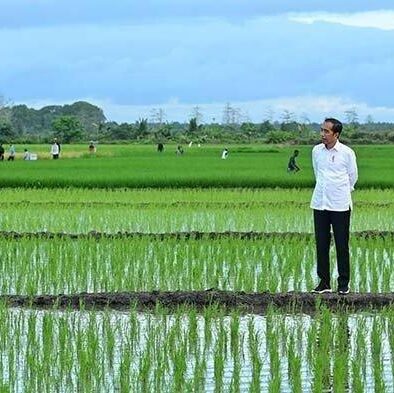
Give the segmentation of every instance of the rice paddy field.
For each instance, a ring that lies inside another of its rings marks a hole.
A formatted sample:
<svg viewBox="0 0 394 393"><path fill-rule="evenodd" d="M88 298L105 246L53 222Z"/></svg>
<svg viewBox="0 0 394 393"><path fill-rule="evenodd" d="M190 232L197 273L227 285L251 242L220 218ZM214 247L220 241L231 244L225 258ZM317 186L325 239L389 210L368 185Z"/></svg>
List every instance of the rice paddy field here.
<svg viewBox="0 0 394 393"><path fill-rule="evenodd" d="M156 152L156 146L138 145L99 145L95 155L88 154L88 145L63 145L60 160L50 160L49 146L39 145L27 146L29 151L38 155L38 161L23 161L21 156L25 146L17 146L17 157L15 162L1 162L0 181L3 187L28 187L41 188L76 187L93 188L175 188L180 187L199 188L234 187L259 188L263 187L310 188L314 185L311 163L311 146L242 145L228 146L230 157L226 160L219 159L224 146L217 146L185 147L185 153L181 156L175 155L176 145L166 145L163 154ZM394 164L394 144L383 146L354 146L358 161L361 175L358 184L358 189L379 188L392 188L394 184L393 170ZM297 161L302 170L295 177L286 172L288 160L295 148L301 152Z"/></svg>
<svg viewBox="0 0 394 393"><path fill-rule="evenodd" d="M309 159L310 147L301 147L300 174L290 175L284 171L292 147L264 148L233 146L228 160L221 160L219 147L186 151L185 157L178 157L166 146L167 156L148 151L148 147L99 146L97 157L91 157L80 147L57 162L43 158L35 162L0 163L1 196L0 201L0 392L377 392L392 392L394 388L394 308L391 303L381 307L368 302L369 297L394 293L394 193L390 147L359 147L360 188L355 191L351 231L351 291L366 298L366 306L360 309L349 307L339 300L336 308L328 307L323 296L316 296L313 309L268 307L263 313L213 303L202 308L187 304L170 307L155 303L148 309L132 303L120 310L105 306L88 307L82 302L64 307L16 306L8 300L14 295L38 300L40 296L119 293L159 293L166 291L190 293L213 290L235 293L279 295L285 293L307 293L316 284L314 239L311 212L309 206L313 182ZM335 289L335 255L332 251L332 276ZM168 175L158 176L160 165ZM265 182L264 177L268 172L271 180Z"/></svg>

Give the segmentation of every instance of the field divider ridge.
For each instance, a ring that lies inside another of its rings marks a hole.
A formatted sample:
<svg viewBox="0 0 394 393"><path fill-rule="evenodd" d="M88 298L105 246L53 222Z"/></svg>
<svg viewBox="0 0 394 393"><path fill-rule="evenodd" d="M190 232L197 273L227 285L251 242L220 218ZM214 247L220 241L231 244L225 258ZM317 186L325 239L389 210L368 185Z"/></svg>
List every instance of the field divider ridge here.
<svg viewBox="0 0 394 393"><path fill-rule="evenodd" d="M0 301L11 307L47 308L63 309L67 308L78 309L101 309L105 308L116 309L128 309L135 306L139 309L151 309L160 306L171 309L182 306L188 306L202 308L214 305L230 309L236 308L250 313L262 313L272 306L276 308L290 311L314 312L323 304L333 310L342 310L347 309L351 310L374 309L393 306L394 302L394 292L388 293L351 293L345 296L334 293L319 295L303 292L272 293L268 292L254 293L223 291L212 288L204 291L165 291L137 292L89 293L27 296L29 295L0 295Z"/></svg>
<svg viewBox="0 0 394 393"><path fill-rule="evenodd" d="M182 239L187 240L232 238L249 240L271 238L312 238L315 234L307 232L259 232L255 231L245 232L232 231L214 232L191 231L185 232L167 232L163 233L135 232L120 231L111 233L107 232L93 231L85 233L49 232L50 231L30 232L4 231L0 231L0 238L11 239L35 238L44 239L106 239L139 238L150 238L153 240ZM352 232L350 236L358 238L387 238L394 239L394 231L380 231L369 230L365 231Z"/></svg>

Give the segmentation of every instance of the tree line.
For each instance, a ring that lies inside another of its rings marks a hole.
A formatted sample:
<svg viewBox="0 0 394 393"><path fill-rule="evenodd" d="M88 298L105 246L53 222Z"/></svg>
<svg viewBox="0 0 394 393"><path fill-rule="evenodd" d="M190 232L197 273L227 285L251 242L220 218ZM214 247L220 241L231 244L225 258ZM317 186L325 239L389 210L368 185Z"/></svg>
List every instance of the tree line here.
<svg viewBox="0 0 394 393"><path fill-rule="evenodd" d="M55 137L64 143L75 143L93 140L101 143L132 142L150 143L167 142L188 143L192 141L199 143L280 143L311 144L316 143L320 127L319 123L312 122L304 115L297 119L294 114L286 110L280 115L280 120L273 120L269 110L264 118L260 123L251 122L241 111L230 104L225 104L221 123L212 118L210 122L204 122L202 111L198 106L194 107L188 120L184 122L167 122L164 109L153 109L150 118L142 118L132 123L119 123L107 120L102 109L87 102L76 102L70 105L58 105L46 106L38 110L29 108L25 105L11 105L0 101L0 141L4 143L46 143ZM363 122L359 121L356 110L344 111L345 127L342 139L358 144L383 143L394 143L394 123L384 122L375 122L370 115Z"/></svg>

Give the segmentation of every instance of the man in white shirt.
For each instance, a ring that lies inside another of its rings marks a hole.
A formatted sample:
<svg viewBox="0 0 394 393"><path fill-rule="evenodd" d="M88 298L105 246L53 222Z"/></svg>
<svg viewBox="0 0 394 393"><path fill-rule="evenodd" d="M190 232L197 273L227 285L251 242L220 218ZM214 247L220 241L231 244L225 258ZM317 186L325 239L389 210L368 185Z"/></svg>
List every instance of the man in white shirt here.
<svg viewBox="0 0 394 393"><path fill-rule="evenodd" d="M51 146L51 151L52 157L53 159L57 159L59 158L60 150L60 145L57 140L57 138L54 138L53 143Z"/></svg>
<svg viewBox="0 0 394 393"><path fill-rule="evenodd" d="M317 258L317 274L320 279L320 284L311 292L318 293L331 292L329 258L329 253L331 238L330 226L332 225L337 256L338 280L338 294L349 294L350 269L349 262L349 238L350 216L352 205L351 195L358 176L355 152L340 142L339 137L342 131L342 123L335 118L327 118L323 123L320 131L322 143L314 147L312 153L312 160L316 183L310 206L313 210Z"/></svg>

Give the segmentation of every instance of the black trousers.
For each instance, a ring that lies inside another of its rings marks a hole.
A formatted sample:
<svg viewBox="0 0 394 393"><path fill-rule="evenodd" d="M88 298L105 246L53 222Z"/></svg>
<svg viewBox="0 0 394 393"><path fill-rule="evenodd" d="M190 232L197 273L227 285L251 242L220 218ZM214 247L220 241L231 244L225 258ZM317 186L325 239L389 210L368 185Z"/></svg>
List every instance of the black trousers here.
<svg viewBox="0 0 394 393"><path fill-rule="evenodd" d="M332 225L334 237L337 257L338 281L338 287L344 287L348 286L350 278L349 253L349 246L350 210L342 212L323 210L313 210L314 216L315 235L317 256L317 273L321 281L330 287L330 273L329 254L331 239L331 234L330 229Z"/></svg>

